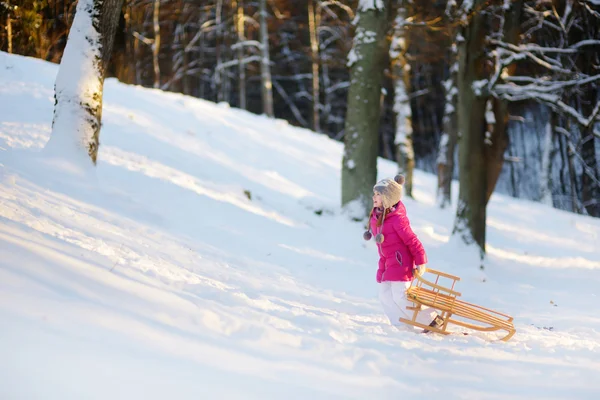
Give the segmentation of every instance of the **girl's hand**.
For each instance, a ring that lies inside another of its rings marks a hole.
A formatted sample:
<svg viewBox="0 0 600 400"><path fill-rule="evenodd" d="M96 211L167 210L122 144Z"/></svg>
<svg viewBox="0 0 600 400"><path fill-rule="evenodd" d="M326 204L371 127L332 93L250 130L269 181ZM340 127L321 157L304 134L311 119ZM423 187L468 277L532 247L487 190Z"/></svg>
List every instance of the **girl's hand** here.
<svg viewBox="0 0 600 400"><path fill-rule="evenodd" d="M426 265L427 264L423 264L421 265L417 265L413 271L413 273L419 275L417 276L422 276L426 271L427 270Z"/></svg>

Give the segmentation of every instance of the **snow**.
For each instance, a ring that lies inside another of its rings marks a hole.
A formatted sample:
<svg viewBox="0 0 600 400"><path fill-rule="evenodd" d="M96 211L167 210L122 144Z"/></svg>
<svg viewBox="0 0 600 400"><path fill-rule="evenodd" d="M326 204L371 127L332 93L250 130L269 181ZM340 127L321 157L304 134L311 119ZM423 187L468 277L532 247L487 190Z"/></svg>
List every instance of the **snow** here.
<svg viewBox="0 0 600 400"><path fill-rule="evenodd" d="M40 151L50 135L56 65L0 52L0 355L0 399L307 399L386 399L435 397L473 399L487 398L594 399L599 397L600 343L599 289L600 285L600 220L556 210L545 205L494 194L488 208L487 257L482 271L471 252L451 236L455 211L436 207L436 176L416 170L412 198L404 199L412 226L425 245L431 267L462 276L458 287L464 299L514 316L517 333L508 343L496 342L494 332L444 337L394 330L386 320L377 301L377 251L373 241L363 241L364 223L351 221L339 208L342 145L325 137L269 118L176 94L123 85L110 78L105 83L103 126L98 164L91 175L69 174ZM397 165L380 159L378 179L395 176Z"/></svg>
<svg viewBox="0 0 600 400"><path fill-rule="evenodd" d="M365 12L369 10L384 10L385 8L384 0L359 0L359 4L357 6L357 11L360 12Z"/></svg>
<svg viewBox="0 0 600 400"><path fill-rule="evenodd" d="M59 105L54 116L54 134L46 149L47 153L54 156L71 160L71 164L80 171L84 171L91 166L91 160L88 156L88 145L93 142L95 131L91 123L82 123L90 118L89 113L81 105L86 105L91 109L97 109L101 104L101 100L96 95L102 92L102 84L99 78L99 62L101 58L100 47L100 38L93 21L94 0L83 0L78 2L76 11L70 35L61 62L62 67L56 79L56 97Z"/></svg>
<svg viewBox="0 0 600 400"><path fill-rule="evenodd" d="M361 57L359 57L356 51L355 46L353 46L349 52L347 57L347 61L346 66L350 68L352 65L361 59Z"/></svg>

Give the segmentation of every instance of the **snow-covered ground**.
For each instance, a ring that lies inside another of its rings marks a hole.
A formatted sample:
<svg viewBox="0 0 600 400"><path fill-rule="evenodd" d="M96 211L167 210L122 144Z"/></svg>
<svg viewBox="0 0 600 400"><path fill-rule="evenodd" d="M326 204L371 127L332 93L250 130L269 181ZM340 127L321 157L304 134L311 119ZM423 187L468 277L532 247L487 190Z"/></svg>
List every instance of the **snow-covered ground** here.
<svg viewBox="0 0 600 400"><path fill-rule="evenodd" d="M600 399L600 220L563 212L535 203L494 195L489 208L488 242L489 258L484 272L464 263L461 251L450 239L454 212L435 207L435 176L416 171L415 200L405 199L411 223L427 249L431 267L464 277L458 287L465 299L515 316L517 334L507 343L495 341L494 333L444 337L397 330L388 325L378 303L375 279L377 252L373 242L362 241L363 225L348 220L339 210L341 145L326 137L221 105L169 93L123 85L111 79L106 82L99 163L93 174L78 175L38 153L50 136L53 107L53 85L58 66L0 52L0 399L398 399L402 398L529 399ZM380 177L393 176L395 165L381 160Z"/></svg>

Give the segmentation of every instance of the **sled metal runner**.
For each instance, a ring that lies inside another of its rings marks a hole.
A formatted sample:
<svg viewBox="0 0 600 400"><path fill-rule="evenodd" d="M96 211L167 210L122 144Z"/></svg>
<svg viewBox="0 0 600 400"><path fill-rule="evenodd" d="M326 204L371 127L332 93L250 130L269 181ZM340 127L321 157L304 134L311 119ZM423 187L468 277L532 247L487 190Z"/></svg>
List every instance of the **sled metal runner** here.
<svg viewBox="0 0 600 400"><path fill-rule="evenodd" d="M457 281L460 281L460 277L427 268L426 273L431 274L435 278L433 282L415 274L415 278L407 290L407 298L415 304L407 309L414 312L411 319L400 318L401 322L424 329L446 335L453 333L447 330L449 323L474 330L487 332L504 330L507 334L499 340L508 341L516 332L511 316L458 299L462 294L454 289ZM444 321L443 325L439 328L427 326L416 322L417 316L422 307L427 307L437 310ZM442 285L440 281L451 281L449 287Z"/></svg>

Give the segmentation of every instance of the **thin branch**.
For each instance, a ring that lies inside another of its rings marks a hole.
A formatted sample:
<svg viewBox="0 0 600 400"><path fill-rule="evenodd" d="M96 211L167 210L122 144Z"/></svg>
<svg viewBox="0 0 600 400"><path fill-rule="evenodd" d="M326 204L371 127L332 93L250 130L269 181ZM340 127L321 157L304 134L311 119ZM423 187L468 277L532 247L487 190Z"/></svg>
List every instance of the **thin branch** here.
<svg viewBox="0 0 600 400"><path fill-rule="evenodd" d="M596 177L593 169L589 167L583 158L576 149L575 145L572 140L570 133L565 129L561 127L555 127L556 132L563 134L567 137L567 143L568 147L572 154L578 158L581 163L586 174L599 188L600 186L600 181Z"/></svg>
<svg viewBox="0 0 600 400"><path fill-rule="evenodd" d="M498 40L494 39L488 39L489 43L494 44L506 49L511 50L515 52L528 52L551 53L565 53L569 54L576 53L581 47L588 46L600 46L600 40L589 39L581 41L572 45L567 48L545 47L537 45L516 45Z"/></svg>
<svg viewBox="0 0 600 400"><path fill-rule="evenodd" d="M154 39L147 38L136 31L133 31L132 35L137 39L149 46L152 46L154 43Z"/></svg>
<svg viewBox="0 0 600 400"><path fill-rule="evenodd" d="M262 45L263 44L258 41L254 40L244 40L246 41L238 42L231 46L231 49L236 50L241 47L248 47L252 46L258 48L258 49L262 49Z"/></svg>
<svg viewBox="0 0 600 400"><path fill-rule="evenodd" d="M277 81L273 79L272 83L276 90L290 108L290 109L296 118L302 125L304 128L309 126L307 122L303 117L300 111L295 104L289 97L285 91Z"/></svg>

